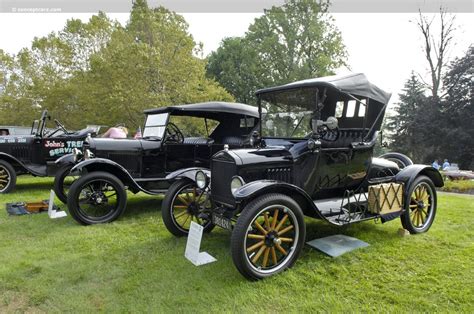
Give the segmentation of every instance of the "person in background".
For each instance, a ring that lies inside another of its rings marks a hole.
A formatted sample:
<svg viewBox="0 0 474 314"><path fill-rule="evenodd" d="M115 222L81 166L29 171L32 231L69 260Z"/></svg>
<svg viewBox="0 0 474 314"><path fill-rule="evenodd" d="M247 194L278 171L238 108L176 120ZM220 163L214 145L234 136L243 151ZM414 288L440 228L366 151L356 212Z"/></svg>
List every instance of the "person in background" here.
<svg viewBox="0 0 474 314"><path fill-rule="evenodd" d="M127 138L128 133L128 129L125 126L121 125L117 125L117 126L111 128L110 127L108 131L101 136L104 138L124 139Z"/></svg>
<svg viewBox="0 0 474 314"><path fill-rule="evenodd" d="M142 138L142 136L141 127L138 127L137 131L134 137L134 139L138 139Z"/></svg>
<svg viewBox="0 0 474 314"><path fill-rule="evenodd" d="M449 163L448 159L444 159L444 162L442 166L442 169L445 170L450 167L450 163Z"/></svg>
<svg viewBox="0 0 474 314"><path fill-rule="evenodd" d="M432 163L432 167L436 169L437 170L441 169L440 168L440 166L437 159Z"/></svg>
<svg viewBox="0 0 474 314"><path fill-rule="evenodd" d="M2 130L4 129L0 130L0 136L8 136L9 134L7 130Z"/></svg>

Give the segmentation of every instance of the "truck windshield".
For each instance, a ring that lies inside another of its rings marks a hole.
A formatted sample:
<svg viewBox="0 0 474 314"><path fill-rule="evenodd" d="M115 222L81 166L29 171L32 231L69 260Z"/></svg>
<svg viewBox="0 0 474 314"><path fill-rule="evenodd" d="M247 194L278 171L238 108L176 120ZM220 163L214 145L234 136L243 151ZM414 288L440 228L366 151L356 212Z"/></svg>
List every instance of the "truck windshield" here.
<svg viewBox="0 0 474 314"><path fill-rule="evenodd" d="M148 138L152 137L161 139L163 137L166 127L167 120L168 116L168 113L162 113L160 114L152 114L148 115L146 121L144 130L143 134L143 138Z"/></svg>
<svg viewBox="0 0 474 314"><path fill-rule="evenodd" d="M262 118L262 134L264 137L285 138L305 138L311 134L311 120L315 104L316 94L314 89L306 88L304 89L290 90L266 94L261 96L261 102L262 108L266 110L266 114Z"/></svg>

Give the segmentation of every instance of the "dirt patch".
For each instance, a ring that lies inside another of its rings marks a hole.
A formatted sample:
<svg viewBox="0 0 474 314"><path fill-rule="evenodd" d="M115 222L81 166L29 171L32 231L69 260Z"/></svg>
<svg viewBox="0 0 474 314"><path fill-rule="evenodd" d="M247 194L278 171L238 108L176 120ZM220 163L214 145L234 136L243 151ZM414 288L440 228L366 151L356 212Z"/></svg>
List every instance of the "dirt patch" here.
<svg viewBox="0 0 474 314"><path fill-rule="evenodd" d="M6 291L8 292L4 292L0 298L0 313L14 313L18 312L27 313L45 313L45 312L37 308L29 306L29 298L24 294L17 292Z"/></svg>

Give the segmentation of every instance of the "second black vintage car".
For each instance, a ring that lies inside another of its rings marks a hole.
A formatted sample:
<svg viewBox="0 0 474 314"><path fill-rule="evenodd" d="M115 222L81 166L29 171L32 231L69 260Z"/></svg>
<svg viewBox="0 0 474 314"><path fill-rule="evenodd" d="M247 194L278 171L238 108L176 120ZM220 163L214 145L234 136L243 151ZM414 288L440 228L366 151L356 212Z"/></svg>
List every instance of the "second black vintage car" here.
<svg viewBox="0 0 474 314"><path fill-rule="evenodd" d="M335 226L343 226L353 223L378 219L384 222L400 217L403 227L413 234L426 232L433 223L437 208L435 187L443 186L443 181L438 171L427 165L410 165L411 161L400 154L391 154L388 159L372 157L390 95L368 81L362 73L349 76L317 78L257 91L259 108L267 113L261 117L257 136L253 136L254 148L219 151L211 160L211 171L192 169L183 172L180 180L175 181L164 199L162 209L163 219L170 232L178 236L187 234L192 220L199 223L209 230L215 225L231 230L231 254L235 265L241 274L250 279L261 279L285 270L294 264L304 245L306 232L305 216L320 219Z"/></svg>
<svg viewBox="0 0 474 314"><path fill-rule="evenodd" d="M250 141L249 135L258 124L259 113L257 108L245 104L218 102L202 103L159 108L145 111L146 117L142 139L119 139L97 138L86 140L82 151L77 151L59 161L64 167L77 163L69 173L80 176L71 185L67 194L67 203L71 216L82 224L93 224L110 222L118 218L123 212L126 206L127 198L126 190L136 193L160 194L166 192L173 178L179 176L180 169L192 167L207 168L212 155L226 147L237 148L248 146ZM56 184L58 194L65 190L64 184ZM66 174L58 174L57 181L62 182Z"/></svg>
<svg viewBox="0 0 474 314"><path fill-rule="evenodd" d="M54 162L60 157L71 152L76 148L82 148L83 141L89 134L93 136L98 132L99 127L88 127L82 130L73 132L66 129L58 120L54 120L57 128L49 129L45 126L50 118L46 109L42 114L40 120L35 120L29 133L25 135L24 128L6 128L2 129L9 135L0 135L0 193L7 193L13 190L16 184L17 175L28 174L41 177L50 176L54 176L58 170L57 164Z"/></svg>

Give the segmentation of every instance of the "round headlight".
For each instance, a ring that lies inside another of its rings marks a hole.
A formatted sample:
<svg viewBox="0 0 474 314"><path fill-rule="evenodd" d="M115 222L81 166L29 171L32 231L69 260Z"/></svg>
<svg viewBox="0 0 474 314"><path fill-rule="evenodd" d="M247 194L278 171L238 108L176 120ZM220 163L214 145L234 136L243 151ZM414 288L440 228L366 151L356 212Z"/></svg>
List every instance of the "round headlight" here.
<svg viewBox="0 0 474 314"><path fill-rule="evenodd" d="M207 185L208 181L206 174L202 171L197 171L199 172L196 172L195 180L196 184L200 189L204 189Z"/></svg>
<svg viewBox="0 0 474 314"><path fill-rule="evenodd" d="M236 190L245 184L244 180L239 176L234 176L231 182L231 192L234 193L235 193Z"/></svg>

